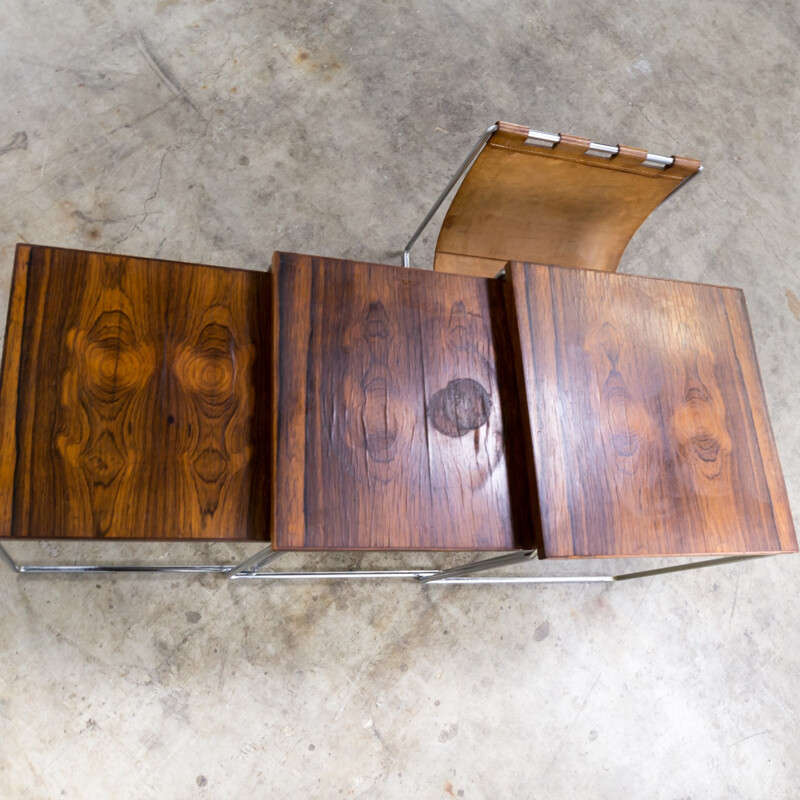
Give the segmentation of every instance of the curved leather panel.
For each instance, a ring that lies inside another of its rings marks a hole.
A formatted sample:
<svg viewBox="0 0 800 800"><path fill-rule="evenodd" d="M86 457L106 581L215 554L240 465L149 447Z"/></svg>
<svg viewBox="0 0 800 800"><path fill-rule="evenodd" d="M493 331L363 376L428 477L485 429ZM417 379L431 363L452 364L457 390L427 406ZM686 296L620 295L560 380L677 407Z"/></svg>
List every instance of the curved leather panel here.
<svg viewBox="0 0 800 800"><path fill-rule="evenodd" d="M493 277L509 259L615 272L627 243L646 217L684 181L699 170L701 162L676 156L674 165L663 169L641 165L648 152L621 145L619 154L608 159L585 154L590 140L565 134L552 149L526 143L529 128L502 122L467 174L446 215L438 238L434 269Z"/></svg>

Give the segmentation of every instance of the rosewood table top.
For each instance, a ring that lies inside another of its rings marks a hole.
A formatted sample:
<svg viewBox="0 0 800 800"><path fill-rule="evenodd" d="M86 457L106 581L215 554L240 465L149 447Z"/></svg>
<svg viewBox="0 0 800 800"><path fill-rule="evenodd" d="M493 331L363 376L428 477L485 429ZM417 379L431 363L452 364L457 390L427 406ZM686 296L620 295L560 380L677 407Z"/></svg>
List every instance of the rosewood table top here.
<svg viewBox="0 0 800 800"><path fill-rule="evenodd" d="M796 536L765 400L743 294L735 289L573 268L511 262L500 280L276 252L272 274L21 244L17 250L0 381L0 537L270 540L275 550L538 550L540 557L607 557L778 553L798 550Z"/></svg>
<svg viewBox="0 0 800 800"><path fill-rule="evenodd" d="M495 280L284 253L274 254L274 394L277 406L273 474L273 545L278 549L409 549L503 550L532 546L533 540L515 379L501 287Z"/></svg>
<svg viewBox="0 0 800 800"><path fill-rule="evenodd" d="M506 271L506 293L520 372L521 400L535 466L531 487L537 494L541 547L545 557L606 556L645 556L768 553L798 550L784 481L771 428L743 293L737 289L571 268L511 263Z"/></svg>
<svg viewBox="0 0 800 800"><path fill-rule="evenodd" d="M18 246L5 340L0 397L0 537L187 539L266 539L269 510L269 309L270 274L47 247Z"/></svg>

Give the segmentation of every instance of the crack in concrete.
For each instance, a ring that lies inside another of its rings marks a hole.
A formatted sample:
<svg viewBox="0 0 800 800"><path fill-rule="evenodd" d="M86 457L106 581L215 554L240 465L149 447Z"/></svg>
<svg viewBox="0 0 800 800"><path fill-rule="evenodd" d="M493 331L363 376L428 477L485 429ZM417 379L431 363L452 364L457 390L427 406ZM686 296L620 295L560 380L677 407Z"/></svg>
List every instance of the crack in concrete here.
<svg viewBox="0 0 800 800"><path fill-rule="evenodd" d="M173 94L188 104L195 112L199 113L197 108L188 96L169 66L157 57L150 42L143 31L139 30L134 35L134 39L138 48L148 65L161 83Z"/></svg>
<svg viewBox="0 0 800 800"><path fill-rule="evenodd" d="M137 229L141 232L141 227L145 222L149 215L148 204L157 197L163 177L163 171L165 159L171 148L167 148L164 152L160 161L157 181L152 193L145 199L143 206L143 213L142 217L130 230L125 236L113 243L112 248L116 247L129 239Z"/></svg>
<svg viewBox="0 0 800 800"><path fill-rule="evenodd" d="M26 132L22 131L16 133L11 141L0 149L0 156L17 149L27 149L28 139Z"/></svg>

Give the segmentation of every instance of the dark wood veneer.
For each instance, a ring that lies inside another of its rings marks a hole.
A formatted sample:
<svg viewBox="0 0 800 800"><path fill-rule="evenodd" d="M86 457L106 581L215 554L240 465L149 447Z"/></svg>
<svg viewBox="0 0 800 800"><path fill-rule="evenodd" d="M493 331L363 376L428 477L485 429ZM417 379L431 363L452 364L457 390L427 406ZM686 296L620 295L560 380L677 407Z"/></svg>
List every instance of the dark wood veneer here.
<svg viewBox="0 0 800 800"><path fill-rule="evenodd" d="M17 250L0 381L0 538L268 539L282 549L501 550L537 546L545 557L731 554L796 551L797 542L760 378L744 298L741 290L569 268L510 263L505 281L282 253L275 254L273 274L20 244Z"/></svg>
<svg viewBox="0 0 800 800"><path fill-rule="evenodd" d="M269 340L270 274L36 246L18 246L7 326L0 393L0 536L177 539L265 539L267 532L268 505L270 354Z"/></svg>
<svg viewBox="0 0 800 800"><path fill-rule="evenodd" d="M797 542L758 369L743 293L736 289L570 268L512 263L507 268L506 291L514 343L521 373L522 402L529 415L528 435L535 461L534 489L538 491L545 557L768 553L797 550Z"/></svg>
<svg viewBox="0 0 800 800"><path fill-rule="evenodd" d="M273 264L276 425L276 458L273 469L273 544L279 549L509 549L530 544L531 533L517 395L501 287L496 281L380 265L277 253Z"/></svg>

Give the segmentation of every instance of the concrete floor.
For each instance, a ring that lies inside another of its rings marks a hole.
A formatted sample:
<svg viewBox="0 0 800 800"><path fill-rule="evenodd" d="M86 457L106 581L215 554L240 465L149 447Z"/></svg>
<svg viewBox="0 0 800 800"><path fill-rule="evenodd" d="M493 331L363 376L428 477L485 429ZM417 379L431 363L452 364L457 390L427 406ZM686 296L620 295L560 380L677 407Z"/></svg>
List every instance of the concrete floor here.
<svg viewBox="0 0 800 800"><path fill-rule="evenodd" d="M276 248L396 263L403 244L481 129L498 118L703 159L707 172L646 222L624 256L622 271L742 286L746 292L775 431L793 506L800 513L800 437L797 362L800 343L799 11L795 2L546 2L455 0L437 2L125 2L4 0L0 13L0 317L5 318L14 243L24 241L263 269ZM4 798L376 797L553 798L795 798L800 796L800 630L796 621L800 558L788 556L615 586L438 588L401 584L234 585L218 579L109 577L47 580L0 574L0 795ZM30 557L71 557L70 547L33 544ZM413 255L416 265L430 264L436 226Z"/></svg>

